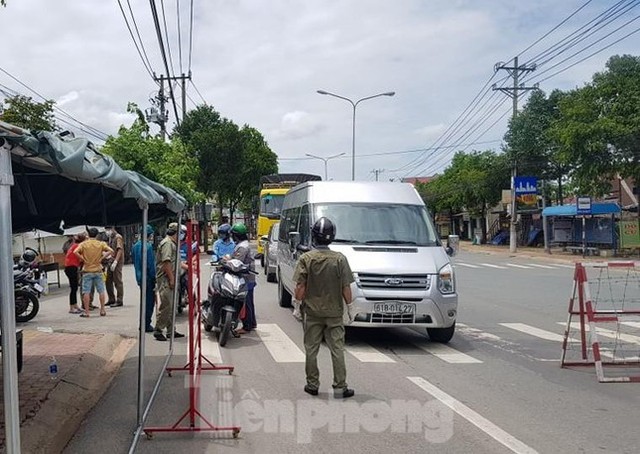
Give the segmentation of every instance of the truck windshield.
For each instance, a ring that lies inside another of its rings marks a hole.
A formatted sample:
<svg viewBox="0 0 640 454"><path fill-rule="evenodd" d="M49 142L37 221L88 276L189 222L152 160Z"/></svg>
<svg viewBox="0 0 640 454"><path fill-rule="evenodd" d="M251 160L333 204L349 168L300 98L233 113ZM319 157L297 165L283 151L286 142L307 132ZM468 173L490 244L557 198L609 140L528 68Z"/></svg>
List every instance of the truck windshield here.
<svg viewBox="0 0 640 454"><path fill-rule="evenodd" d="M433 224L424 206L415 205L381 204L370 203L362 204L353 204L331 203L333 204L319 204L314 206L315 219L325 216L336 224L336 242L347 243L386 245L436 246L441 244Z"/></svg>
<svg viewBox="0 0 640 454"><path fill-rule="evenodd" d="M284 194L280 195L267 194L262 196L260 200L260 210L259 214L262 216L273 219L278 219L280 216L285 195Z"/></svg>

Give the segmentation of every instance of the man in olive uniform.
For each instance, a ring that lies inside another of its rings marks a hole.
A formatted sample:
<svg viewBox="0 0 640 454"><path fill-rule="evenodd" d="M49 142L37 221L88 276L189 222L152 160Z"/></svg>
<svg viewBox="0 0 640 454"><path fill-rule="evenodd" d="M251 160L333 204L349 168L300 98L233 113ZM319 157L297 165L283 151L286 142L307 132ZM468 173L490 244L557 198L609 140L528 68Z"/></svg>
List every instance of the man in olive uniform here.
<svg viewBox="0 0 640 454"><path fill-rule="evenodd" d="M171 335L173 328L173 317L174 289L176 284L175 273L175 265L177 258L177 238L179 227L177 223L174 222L169 224L165 237L159 244L156 255L156 282L160 300L160 306L157 312L156 319L156 324L154 330L154 339L161 341L166 341ZM174 331L174 338L184 337L183 334ZM162 333L163 329L166 329L166 336Z"/></svg>
<svg viewBox="0 0 640 454"><path fill-rule="evenodd" d="M114 226L109 226L105 229L108 236L108 246L115 251L115 255L108 261L106 284L106 288L108 296L107 306L115 307L119 307L123 306L124 294L123 276L122 275L124 260L124 240L122 235L118 233Z"/></svg>
<svg viewBox="0 0 640 454"><path fill-rule="evenodd" d="M346 257L340 252L330 250L328 246L335 238L335 226L329 219L322 217L312 226L312 238L315 248L301 256L295 269L294 278L296 284L295 299L302 301L304 336L304 343L306 355L306 375L307 383L303 390L314 396L318 394L319 384L319 372L317 364L317 356L319 348L324 338L331 352L334 376L333 385L335 397L347 398L354 396L354 390L347 387L344 348L345 330L343 320L345 302L351 318L350 305L353 301L350 286L354 279Z"/></svg>

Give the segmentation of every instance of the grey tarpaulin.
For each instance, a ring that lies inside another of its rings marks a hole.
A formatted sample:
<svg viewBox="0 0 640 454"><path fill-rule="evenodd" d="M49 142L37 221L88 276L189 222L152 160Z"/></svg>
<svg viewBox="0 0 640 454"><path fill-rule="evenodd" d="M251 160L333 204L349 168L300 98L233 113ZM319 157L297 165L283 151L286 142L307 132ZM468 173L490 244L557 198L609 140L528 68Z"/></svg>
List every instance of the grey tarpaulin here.
<svg viewBox="0 0 640 454"><path fill-rule="evenodd" d="M122 170L111 157L101 154L92 143L84 138L64 138L52 132L28 131L0 121L0 304L1 326L3 334L15 332L15 322L11 244L11 234L38 228L49 231L59 231L62 223L66 226L85 225L132 224L142 221L146 228L147 219L158 219L180 213L186 206L186 200L174 191L133 172ZM2 335L3 388L6 452L12 454L20 452L19 401L17 382L16 340L14 336ZM144 327L140 325L140 340L144 340Z"/></svg>

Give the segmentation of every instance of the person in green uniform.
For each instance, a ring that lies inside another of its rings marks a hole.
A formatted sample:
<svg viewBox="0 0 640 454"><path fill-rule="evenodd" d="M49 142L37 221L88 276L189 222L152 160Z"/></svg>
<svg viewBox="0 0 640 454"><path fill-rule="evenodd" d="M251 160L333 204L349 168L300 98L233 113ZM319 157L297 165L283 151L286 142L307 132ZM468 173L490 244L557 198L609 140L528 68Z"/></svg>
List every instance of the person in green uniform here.
<svg viewBox="0 0 640 454"><path fill-rule="evenodd" d="M154 330L154 339L161 341L166 341L171 335L173 328L173 317L174 289L176 284L175 273L175 265L177 258L177 236L179 228L177 223L173 222L168 225L165 238L159 244L156 255L156 282L160 300L160 305L156 317L156 324ZM175 338L185 337L182 333L173 332ZM162 332L166 327L166 336Z"/></svg>
<svg viewBox="0 0 640 454"><path fill-rule="evenodd" d="M328 218L322 217L315 222L311 230L314 249L302 255L298 261L294 274L295 290L295 299L302 301L304 340L306 356L305 370L307 383L303 390L311 395L318 395L319 384L319 372L317 364L317 353L324 338L331 353L334 377L333 385L335 397L347 398L354 396L354 390L347 387L344 348L345 329L343 319L345 302L351 319L352 294L350 286L354 279L346 257L342 253L330 250L328 246L335 238L336 227Z"/></svg>

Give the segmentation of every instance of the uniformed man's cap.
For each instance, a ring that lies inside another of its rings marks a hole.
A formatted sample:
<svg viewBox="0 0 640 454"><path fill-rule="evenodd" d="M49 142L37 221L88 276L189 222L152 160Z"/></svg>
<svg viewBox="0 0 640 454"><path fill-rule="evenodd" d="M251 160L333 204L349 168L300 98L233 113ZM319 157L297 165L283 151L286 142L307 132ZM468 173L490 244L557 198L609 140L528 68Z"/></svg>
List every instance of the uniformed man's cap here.
<svg viewBox="0 0 640 454"><path fill-rule="evenodd" d="M178 230L178 226L177 222L173 222L169 224L168 229L177 232Z"/></svg>

